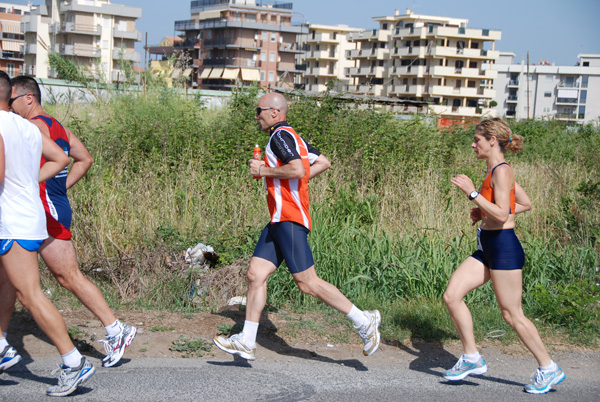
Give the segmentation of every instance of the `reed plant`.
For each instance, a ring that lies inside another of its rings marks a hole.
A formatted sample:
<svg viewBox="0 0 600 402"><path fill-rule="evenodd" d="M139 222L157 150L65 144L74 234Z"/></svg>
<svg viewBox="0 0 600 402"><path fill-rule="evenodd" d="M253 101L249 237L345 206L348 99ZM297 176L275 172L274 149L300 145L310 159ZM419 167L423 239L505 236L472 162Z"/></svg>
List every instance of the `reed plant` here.
<svg viewBox="0 0 600 402"><path fill-rule="evenodd" d="M69 193L74 207L74 238L83 269L102 287L112 306L185 311L212 308L188 302L192 277L181 260L185 249L199 242L212 245L221 256L221 266L250 257L258 234L268 219L263 184L251 178L246 167L254 144L266 145L267 135L259 131L253 119L258 89L236 90L227 108L208 109L201 98L184 96L158 87L143 95L114 95L111 102L82 105L51 105L51 110L83 140L96 160L93 168ZM468 218L471 206L462 193L450 184L450 178L457 173L467 173L478 186L486 175L484 164L476 159L469 147L474 133L472 127L442 133L418 117L404 122L370 105L354 105L328 96L319 103L309 99L294 99L288 120L305 139L325 153L333 161L332 169L310 182L313 229L309 237L319 275L340 288L355 304L379 307L391 317L384 332L393 337L405 336L408 328L395 327L411 313L398 311L401 305L415 310L410 322L429 322L428 330L418 332L418 337L440 339L455 336L440 300L452 271L474 250L475 232ZM598 328L598 275L595 268L600 266L599 168L600 130L590 125L574 128L551 122L512 123L513 130L525 136L525 151L507 158L514 167L516 178L532 198L533 210L518 217L516 229L525 249L524 307L550 326L564 327L576 334L575 326L567 326L561 314L570 314L574 320L594 322L586 333ZM300 293L283 267L269 281L269 305L321 309L319 302ZM485 286L466 297L478 313L495 307L491 286ZM555 303L580 303L581 316L562 308L543 315ZM568 286L576 287L569 298L557 298Z"/></svg>

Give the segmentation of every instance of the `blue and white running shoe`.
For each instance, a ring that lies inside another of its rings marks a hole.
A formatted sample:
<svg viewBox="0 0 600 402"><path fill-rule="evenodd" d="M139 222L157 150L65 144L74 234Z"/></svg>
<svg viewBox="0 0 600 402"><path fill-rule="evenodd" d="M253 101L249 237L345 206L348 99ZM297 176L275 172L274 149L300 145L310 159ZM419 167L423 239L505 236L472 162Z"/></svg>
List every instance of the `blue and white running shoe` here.
<svg viewBox="0 0 600 402"><path fill-rule="evenodd" d="M476 363L472 363L466 360L462 354L457 363L450 369L446 371L443 375L446 380L453 381L458 381L463 379L469 375L480 375L484 374L489 370L482 356L480 358Z"/></svg>
<svg viewBox="0 0 600 402"><path fill-rule="evenodd" d="M532 383L525 385L524 390L529 393L536 394L541 394L549 392L552 388L552 385L556 385L562 382L566 377L566 376L558 364L556 370L547 372L542 371L539 367L532 375L531 378Z"/></svg>
<svg viewBox="0 0 600 402"><path fill-rule="evenodd" d="M7 369L15 365L23 359L21 357L14 348L9 345L8 344L0 354L0 373L4 372Z"/></svg>
<svg viewBox="0 0 600 402"><path fill-rule="evenodd" d="M52 373L60 372L57 386L54 386L47 389L47 396L65 396L75 392L79 385L91 377L95 372L95 367L84 357L82 357L80 365L77 367L69 367L62 364L56 369Z"/></svg>

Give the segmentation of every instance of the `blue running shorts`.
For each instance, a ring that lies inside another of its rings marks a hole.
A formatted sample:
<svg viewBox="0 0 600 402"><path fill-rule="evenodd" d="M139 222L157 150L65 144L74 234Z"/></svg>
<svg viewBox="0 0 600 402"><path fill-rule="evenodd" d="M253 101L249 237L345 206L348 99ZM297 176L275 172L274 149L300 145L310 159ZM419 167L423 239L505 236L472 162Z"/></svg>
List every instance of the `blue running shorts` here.
<svg viewBox="0 0 600 402"><path fill-rule="evenodd" d="M473 253L472 257L483 263L488 269L501 270L509 270L522 269L524 264L525 257L523 249L513 229L493 230L486 230L478 229L478 250Z"/></svg>
<svg viewBox="0 0 600 402"><path fill-rule="evenodd" d="M301 224L289 221L275 223L270 223L266 225L262 232L255 248L253 256L265 259L271 262L278 268L284 259L291 274L299 273L306 270L314 265L313 255L308 243L307 238L309 230Z"/></svg>
<svg viewBox="0 0 600 402"><path fill-rule="evenodd" d="M8 239L0 239L0 255L4 255L6 253L10 250L15 240L23 249L34 252L38 250L41 247L44 240L30 240Z"/></svg>

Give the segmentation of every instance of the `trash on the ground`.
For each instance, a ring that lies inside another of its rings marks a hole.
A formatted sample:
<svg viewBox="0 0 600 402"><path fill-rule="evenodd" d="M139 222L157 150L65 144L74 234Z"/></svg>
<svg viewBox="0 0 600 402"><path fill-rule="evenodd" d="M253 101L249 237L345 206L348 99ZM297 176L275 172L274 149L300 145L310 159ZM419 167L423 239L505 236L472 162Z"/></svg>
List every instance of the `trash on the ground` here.
<svg viewBox="0 0 600 402"><path fill-rule="evenodd" d="M332 344L327 344L328 349L329 348L333 348L335 346Z"/></svg>
<svg viewBox="0 0 600 402"><path fill-rule="evenodd" d="M247 300L245 296L237 296L230 298L227 304L230 305L246 305L246 302Z"/></svg>
<svg viewBox="0 0 600 402"><path fill-rule="evenodd" d="M195 246L187 249L185 256L185 261L189 264L191 268L201 265L207 264L209 266L214 266L218 260L219 256L214 250L211 246L199 243ZM208 270L208 267L204 268Z"/></svg>

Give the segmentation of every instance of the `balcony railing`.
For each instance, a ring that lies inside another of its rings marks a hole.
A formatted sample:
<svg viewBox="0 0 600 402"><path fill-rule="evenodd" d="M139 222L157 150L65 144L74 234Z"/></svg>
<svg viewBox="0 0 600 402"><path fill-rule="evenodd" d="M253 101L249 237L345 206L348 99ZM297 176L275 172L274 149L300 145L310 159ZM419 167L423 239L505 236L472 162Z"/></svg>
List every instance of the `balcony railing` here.
<svg viewBox="0 0 600 402"><path fill-rule="evenodd" d="M519 80L510 80L508 84L510 86L514 86L518 87L519 85Z"/></svg>
<svg viewBox="0 0 600 402"><path fill-rule="evenodd" d="M567 88L578 88L579 86L579 81L572 82L568 82L560 81L558 85L558 87Z"/></svg>

